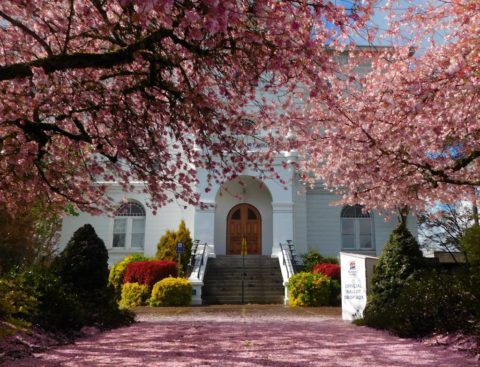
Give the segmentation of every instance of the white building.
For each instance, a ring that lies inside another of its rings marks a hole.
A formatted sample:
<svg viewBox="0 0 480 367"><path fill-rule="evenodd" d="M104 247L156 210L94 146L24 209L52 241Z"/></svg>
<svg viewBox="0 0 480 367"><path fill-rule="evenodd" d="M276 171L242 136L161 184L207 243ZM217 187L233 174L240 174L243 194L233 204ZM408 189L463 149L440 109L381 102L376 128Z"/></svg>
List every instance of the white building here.
<svg viewBox="0 0 480 367"><path fill-rule="evenodd" d="M199 172L200 183L198 189L203 203L208 205L207 209L172 203L160 209L154 215L147 205L147 196L141 192L141 184L137 185L138 191L123 193L118 185L112 184L107 194L119 202L119 209L116 216L95 216L85 213L64 218L60 242L60 247L64 246L79 227L89 222L108 247L110 264L114 264L131 253L143 253L147 256L155 256L160 237L169 229L175 230L183 218L193 238L207 244L205 258L221 255L240 255L242 238L246 237L249 255L265 255L279 258L284 281L288 280L289 275L280 245L291 239L300 255L312 249L325 256L337 256L341 250L370 255L379 255L391 232L397 224L396 216L387 221L376 212L364 214L360 207L347 207L331 205L339 197L326 191L319 185L313 189L305 187L299 180L293 168L282 168L281 161L287 159L296 159L296 157L280 157L276 168L286 185L280 184L278 180L259 180L254 172L244 172L236 179L218 186L206 193L204 189L206 182L206 172ZM196 272L193 281L197 283L197 303L200 302L202 284L206 263ZM413 235L417 237L417 222L409 219L408 226Z"/></svg>
<svg viewBox="0 0 480 367"><path fill-rule="evenodd" d="M98 234L104 241L109 251L111 265L131 253L139 252L149 256L155 255L160 237L169 229L175 230L183 218L192 234L192 238L208 244L209 253L213 255L227 255L240 254L241 239L246 236L249 254L276 256L280 250L279 244L291 240L300 254L314 249L324 256L336 256L344 250L370 255L379 255L391 232L398 222L394 215L388 221L376 212L364 214L359 207L348 207L331 205L339 197L326 191L319 185L313 189L303 186L292 168L283 168L280 161L296 157L279 157L276 169L286 184L280 184L279 180L258 180L255 172L244 172L235 180L218 185L207 193L204 189L206 182L205 171L199 174L200 184L197 189L201 196L201 202L209 206L207 210L178 203L171 203L159 209L155 216L147 205L148 199L141 191L142 184L137 184L138 190L128 193L122 192L119 185L112 184L107 195L118 201L119 209L116 216L95 216L85 213L64 218L59 247L63 248L76 230L84 224L92 224ZM410 230L417 237L417 222L413 218L407 222Z"/></svg>
<svg viewBox="0 0 480 367"><path fill-rule="evenodd" d="M244 237L247 241L248 254L279 257L284 283L291 274L286 256L280 245L292 240L297 253L302 254L312 249L325 256L338 256L340 250L375 256L380 254L391 232L398 223L396 216L392 215L390 221L375 212L364 214L359 206L351 207L335 206L331 203L338 200L337 196L324 190L320 184L313 189L305 187L299 180L293 167L284 168L282 162L300 159L295 154L288 153L279 156L275 167L280 176L277 180L260 180L257 173L249 171L241 172L237 179L215 186L207 193L207 173L203 171L198 172L199 180L197 191L201 196L201 202L209 208L186 206L182 203L171 203L158 210L156 215L147 207L148 198L141 192L142 184L138 183L136 192L123 193L119 185L111 184L107 194L118 202L119 208L115 217L106 216L92 216L86 213L64 218L60 242L62 249L78 227L88 223L92 224L98 234L104 241L109 251L109 261L112 265L131 253L143 253L147 256L155 256L159 239L168 229L175 230L183 218L194 239L206 244L205 259L223 255L237 255L241 253L241 244ZM192 282L197 285L197 304L200 300L207 260L196 262L195 276L191 277ZM417 237L417 223L413 218L408 221L408 226L413 235ZM362 64L357 72L365 73L370 66ZM342 63L346 62L346 54L342 54L338 60Z"/></svg>

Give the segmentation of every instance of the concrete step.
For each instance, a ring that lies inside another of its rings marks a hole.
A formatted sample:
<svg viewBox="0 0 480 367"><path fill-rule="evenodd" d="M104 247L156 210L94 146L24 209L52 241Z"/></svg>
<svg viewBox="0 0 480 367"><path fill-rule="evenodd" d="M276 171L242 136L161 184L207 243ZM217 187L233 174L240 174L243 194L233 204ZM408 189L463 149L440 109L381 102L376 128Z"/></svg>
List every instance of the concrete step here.
<svg viewBox="0 0 480 367"><path fill-rule="evenodd" d="M262 297L255 297L257 298L249 297L244 297L243 303L246 304L250 303L251 304L283 304L284 300L283 297L284 296L280 297L275 297L270 298ZM204 299L205 304L242 304L242 301L241 297L220 297L214 298L212 297Z"/></svg>
<svg viewBox="0 0 480 367"><path fill-rule="evenodd" d="M267 256L246 256L244 260L242 256L219 256L208 260L202 293L204 303L209 304L238 304L242 303L242 273L244 281L244 303L258 303L262 304L283 303L284 293L283 280L281 274L280 265L278 259Z"/></svg>

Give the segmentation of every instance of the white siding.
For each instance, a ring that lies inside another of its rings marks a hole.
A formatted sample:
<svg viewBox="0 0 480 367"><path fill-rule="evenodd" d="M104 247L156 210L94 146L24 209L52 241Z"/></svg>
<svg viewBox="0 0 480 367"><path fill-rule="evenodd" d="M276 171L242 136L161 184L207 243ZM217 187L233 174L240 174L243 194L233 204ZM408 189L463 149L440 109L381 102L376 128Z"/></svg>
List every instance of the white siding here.
<svg viewBox="0 0 480 367"><path fill-rule="evenodd" d="M308 248L316 251L325 256L337 256L341 249L341 233L340 220L341 206L332 206L331 202L339 198L334 195L326 192L320 188L316 188L307 192L307 238Z"/></svg>
<svg viewBox="0 0 480 367"><path fill-rule="evenodd" d="M135 200L141 203L146 210L144 255L149 256L154 256L157 248L157 244L161 236L169 229L176 230L181 220L184 219L193 236L194 224L193 217L194 211L193 207L184 207L174 202L167 205L159 209L155 215L147 205L146 195L140 192L124 193L117 187L108 190L107 194L116 202L121 203L124 198ZM93 216L87 213L80 213L79 216L66 216L63 220L61 235L59 245L60 250L64 248L75 231L85 224L91 224L94 228L97 234L105 243L105 245L109 251L109 264L112 265L131 253L140 251L133 249L112 248L113 232L113 217L109 216L105 214L101 216Z"/></svg>
<svg viewBox="0 0 480 367"><path fill-rule="evenodd" d="M324 191L321 187L317 187L307 191L306 199L307 215L307 239L308 249L312 249L317 251L324 256L337 256L341 250L341 214L342 206L333 206L331 203L339 199L339 196ZM396 215L391 215L389 220L385 220L381 215L374 211L372 214L374 233L375 252L371 251L362 252L365 253L379 256L385 244L388 240L391 232L397 226L398 222ZM409 217L407 221L408 228L412 233L414 237L418 237L418 223L414 217Z"/></svg>
<svg viewBox="0 0 480 367"><path fill-rule="evenodd" d="M293 232L294 236L293 239L296 249L300 253L304 253L308 251L307 230L307 199L306 190L305 186L301 183L297 175L295 175L295 178L293 194Z"/></svg>

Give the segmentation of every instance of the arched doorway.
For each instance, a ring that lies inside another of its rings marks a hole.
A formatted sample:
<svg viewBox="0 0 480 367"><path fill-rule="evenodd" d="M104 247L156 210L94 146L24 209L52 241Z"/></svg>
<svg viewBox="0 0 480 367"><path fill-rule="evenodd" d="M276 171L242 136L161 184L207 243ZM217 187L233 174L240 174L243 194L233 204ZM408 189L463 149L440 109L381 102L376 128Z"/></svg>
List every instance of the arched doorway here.
<svg viewBox="0 0 480 367"><path fill-rule="evenodd" d="M241 255L242 241L244 237L247 242L247 255L257 255L261 254L261 234L262 222L260 212L252 205L244 203L235 206L231 209L227 217L227 247L226 251L227 255Z"/></svg>

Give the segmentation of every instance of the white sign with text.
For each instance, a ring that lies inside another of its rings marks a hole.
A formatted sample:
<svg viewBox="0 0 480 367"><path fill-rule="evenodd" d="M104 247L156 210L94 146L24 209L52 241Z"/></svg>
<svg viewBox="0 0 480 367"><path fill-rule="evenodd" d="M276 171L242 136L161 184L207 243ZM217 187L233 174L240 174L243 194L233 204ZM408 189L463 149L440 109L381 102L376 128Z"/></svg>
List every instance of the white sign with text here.
<svg viewBox="0 0 480 367"><path fill-rule="evenodd" d="M355 320L363 317L363 311L367 302L367 293L369 284L377 258L370 256L341 252L340 254L341 276L342 313L342 320Z"/></svg>

